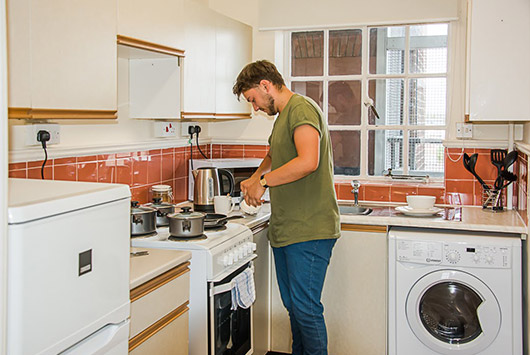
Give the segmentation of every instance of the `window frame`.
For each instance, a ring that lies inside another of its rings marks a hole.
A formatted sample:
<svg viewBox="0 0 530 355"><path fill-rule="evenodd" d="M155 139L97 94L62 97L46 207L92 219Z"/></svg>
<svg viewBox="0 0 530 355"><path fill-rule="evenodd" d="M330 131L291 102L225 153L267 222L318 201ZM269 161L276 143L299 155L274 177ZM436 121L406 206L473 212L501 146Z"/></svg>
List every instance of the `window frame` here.
<svg viewBox="0 0 530 355"><path fill-rule="evenodd" d="M450 121L450 105L452 101L450 89L452 80L450 59L453 51L450 45L452 36L452 21L437 21L423 23L405 23L358 25L334 27L315 27L285 30L283 38L284 48L283 63L286 69L284 77L287 86L291 88L293 82L306 82L313 81L322 82L323 112L327 121L328 116L328 94L329 82L338 81L347 81L356 80L361 82L361 122L360 126L342 125L336 125L328 126L330 131L360 131L361 140L360 165L360 175L334 175L335 181L342 181L354 179L381 181L386 180L386 176L374 175L368 175L368 140L370 131L387 130L403 130L403 155L402 159L403 174L409 174L409 132L415 130L444 130L446 140ZM410 59L410 26L429 25L431 24L444 24L448 25L447 40L447 68L445 73L409 73ZM446 82L445 125L411 125L409 121L409 87L411 79L423 79L426 78L445 78ZM377 79L403 79L405 88L404 95L404 125L368 125L368 113L369 107L364 103L367 102L369 81ZM368 65L369 61L369 43L370 29L383 27L405 27L404 73L398 74L370 74ZM349 75L329 75L329 32L340 30L354 30L359 28L362 32L362 53L361 74ZM291 39L293 32L323 31L324 42L323 47L323 76L308 76L292 77ZM440 182L444 180L445 166L441 177L430 177L431 182Z"/></svg>

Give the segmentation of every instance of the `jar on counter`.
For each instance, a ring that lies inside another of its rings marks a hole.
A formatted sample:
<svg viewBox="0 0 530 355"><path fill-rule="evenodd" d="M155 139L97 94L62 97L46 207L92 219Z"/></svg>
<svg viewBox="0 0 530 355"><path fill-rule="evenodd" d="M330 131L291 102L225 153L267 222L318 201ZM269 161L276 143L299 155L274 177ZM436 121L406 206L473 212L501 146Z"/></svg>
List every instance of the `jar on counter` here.
<svg viewBox="0 0 530 355"><path fill-rule="evenodd" d="M150 200L160 198L160 202L173 203L173 197L172 190L171 186L167 185L155 185L150 188Z"/></svg>

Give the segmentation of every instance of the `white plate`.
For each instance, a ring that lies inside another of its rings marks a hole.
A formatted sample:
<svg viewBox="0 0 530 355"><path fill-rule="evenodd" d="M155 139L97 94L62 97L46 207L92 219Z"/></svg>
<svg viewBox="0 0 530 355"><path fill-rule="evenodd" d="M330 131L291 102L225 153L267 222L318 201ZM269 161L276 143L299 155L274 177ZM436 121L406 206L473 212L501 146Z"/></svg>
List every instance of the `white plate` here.
<svg viewBox="0 0 530 355"><path fill-rule="evenodd" d="M412 216L416 216L420 217L425 216L432 216L442 211L443 209L435 207L428 209L412 209L411 207L407 206L399 206L394 209L406 215Z"/></svg>

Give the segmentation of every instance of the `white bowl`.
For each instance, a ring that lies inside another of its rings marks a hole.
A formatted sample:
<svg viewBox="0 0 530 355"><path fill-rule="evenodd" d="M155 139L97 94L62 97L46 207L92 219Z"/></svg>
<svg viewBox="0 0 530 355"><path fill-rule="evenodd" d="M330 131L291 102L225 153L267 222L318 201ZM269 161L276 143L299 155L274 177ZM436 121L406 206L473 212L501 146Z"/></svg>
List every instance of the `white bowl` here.
<svg viewBox="0 0 530 355"><path fill-rule="evenodd" d="M406 197L408 205L411 209L421 210L425 210L432 209L434 206L436 200L436 196L416 195L410 195Z"/></svg>
<svg viewBox="0 0 530 355"><path fill-rule="evenodd" d="M259 211L261 208L261 206L249 206L243 198L240 203L240 210L249 215L256 215Z"/></svg>

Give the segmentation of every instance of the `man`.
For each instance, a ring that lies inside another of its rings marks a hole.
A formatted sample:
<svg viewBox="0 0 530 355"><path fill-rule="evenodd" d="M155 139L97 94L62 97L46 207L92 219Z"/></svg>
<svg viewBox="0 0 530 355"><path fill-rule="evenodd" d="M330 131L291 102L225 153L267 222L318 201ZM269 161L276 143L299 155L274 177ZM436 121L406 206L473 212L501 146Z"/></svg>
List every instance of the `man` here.
<svg viewBox="0 0 530 355"><path fill-rule="evenodd" d="M333 246L340 235L338 208L334 190L331 145L328 129L321 110L312 100L294 93L287 88L281 75L273 64L267 61L257 61L246 66L239 75L233 89L238 98L243 95L256 111L260 110L270 115L279 114L275 121L269 140L270 150L257 170L249 179L242 182L241 187L246 202L251 205L260 205L266 188L270 187L271 214L269 238L274 254L278 283L283 303L289 314L293 339L292 355L327 354L327 337L322 305L320 301L322 289Z"/></svg>

